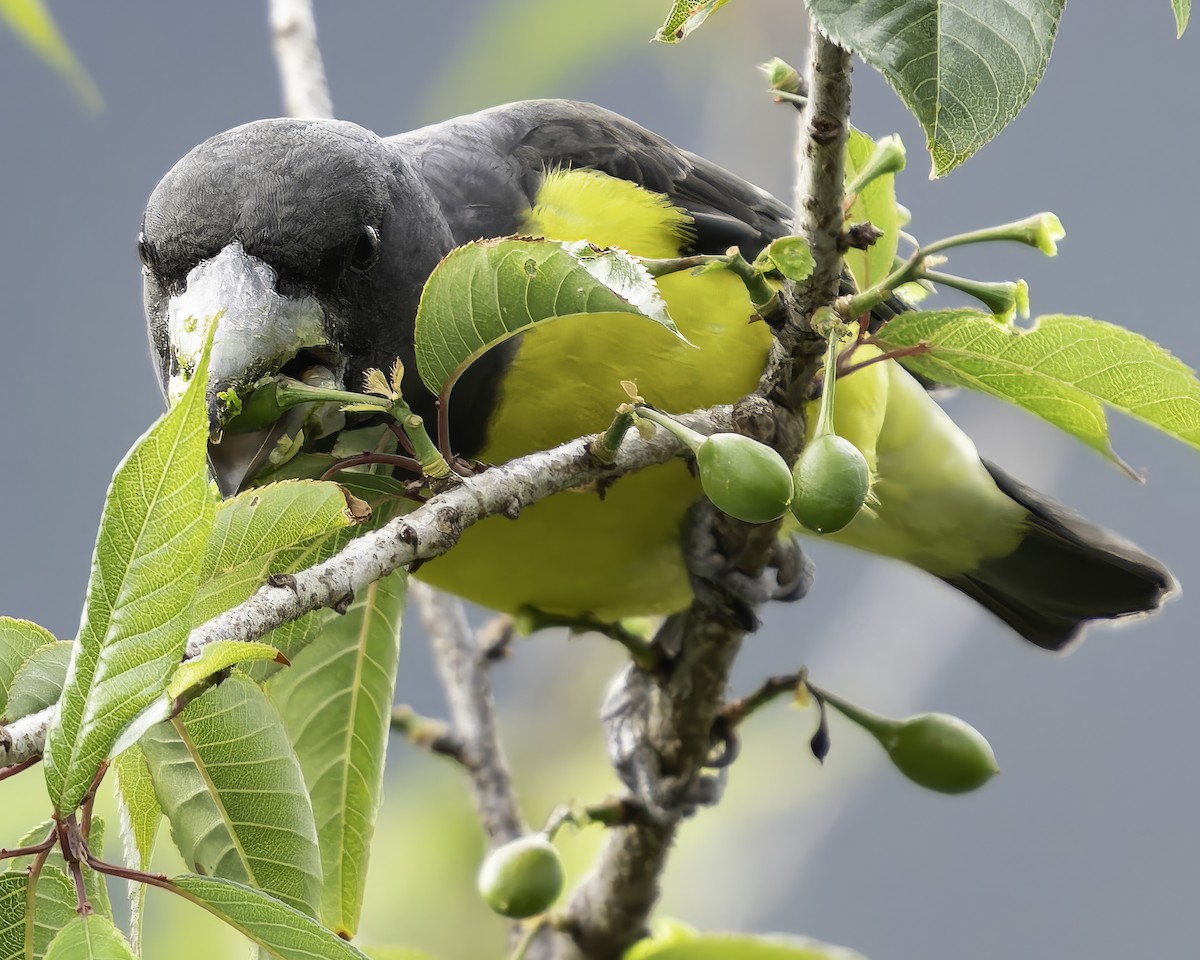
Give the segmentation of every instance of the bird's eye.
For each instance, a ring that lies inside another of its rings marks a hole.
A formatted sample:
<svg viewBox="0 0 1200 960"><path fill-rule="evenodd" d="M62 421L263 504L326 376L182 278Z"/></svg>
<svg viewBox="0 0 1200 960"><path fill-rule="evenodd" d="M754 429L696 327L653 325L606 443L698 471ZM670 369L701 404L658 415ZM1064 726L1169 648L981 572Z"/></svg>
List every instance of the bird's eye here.
<svg viewBox="0 0 1200 960"><path fill-rule="evenodd" d="M366 273L374 266L379 257L380 239L378 230L371 226L365 226L356 241L350 260L350 268L359 273Z"/></svg>
<svg viewBox="0 0 1200 960"><path fill-rule="evenodd" d="M155 264L154 251L144 232L140 232L137 241L137 246L139 257L143 265L148 269L153 269Z"/></svg>

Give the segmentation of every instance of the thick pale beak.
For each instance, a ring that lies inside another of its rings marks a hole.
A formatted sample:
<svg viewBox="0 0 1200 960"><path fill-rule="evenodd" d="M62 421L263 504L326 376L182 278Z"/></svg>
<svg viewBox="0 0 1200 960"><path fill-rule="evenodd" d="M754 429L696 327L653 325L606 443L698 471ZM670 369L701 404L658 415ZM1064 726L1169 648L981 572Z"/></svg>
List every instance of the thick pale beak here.
<svg viewBox="0 0 1200 960"><path fill-rule="evenodd" d="M264 429L243 433L227 433L215 435L216 439L210 439L208 450L209 466L222 497L228 498L236 494L270 463L272 452L281 445L289 445L297 440L307 411L300 408L293 408L284 413L275 423Z"/></svg>
<svg viewBox="0 0 1200 960"><path fill-rule="evenodd" d="M273 451L296 438L311 408L292 408L271 424L245 433L225 430L238 405L229 401L234 394L241 398L258 379L275 374L307 350L328 353L324 308L311 296L289 298L277 293L275 272L267 263L247 254L236 240L211 259L199 263L188 275L185 290L168 301L168 329L177 370L168 383L168 400L174 403L187 383L186 373L196 367L210 317L219 317L210 360L206 395L210 418L209 460L222 495L231 496L266 465ZM329 370L331 378L340 379L341 370Z"/></svg>

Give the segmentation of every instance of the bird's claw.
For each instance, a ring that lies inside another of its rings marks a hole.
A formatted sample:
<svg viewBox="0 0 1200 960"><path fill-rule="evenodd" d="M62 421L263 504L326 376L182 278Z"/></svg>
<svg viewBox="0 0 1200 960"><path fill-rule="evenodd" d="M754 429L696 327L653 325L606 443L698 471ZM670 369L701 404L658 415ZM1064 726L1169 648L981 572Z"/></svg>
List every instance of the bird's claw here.
<svg viewBox="0 0 1200 960"><path fill-rule="evenodd" d="M649 817L663 821L669 821L691 816L701 807L716 805L723 795L728 774L727 750L717 750L714 762L694 772L681 775L666 772L660 755L647 736L647 717L655 697L661 694L653 677L631 663L613 681L608 690L601 714L610 760L617 775L643 807Z"/></svg>

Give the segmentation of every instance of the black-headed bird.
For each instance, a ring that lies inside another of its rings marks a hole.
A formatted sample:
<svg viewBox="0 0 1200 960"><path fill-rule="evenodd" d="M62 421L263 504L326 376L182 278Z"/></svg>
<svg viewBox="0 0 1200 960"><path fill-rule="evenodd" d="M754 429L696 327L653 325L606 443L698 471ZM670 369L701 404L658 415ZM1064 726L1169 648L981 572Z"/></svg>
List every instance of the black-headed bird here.
<svg viewBox="0 0 1200 960"><path fill-rule="evenodd" d="M139 242L151 343L168 397L179 388L200 346L195 319L224 311L211 357L209 396L215 414L225 393L279 370L356 391L366 370L404 361L403 395L417 412L431 414L433 400L414 372L414 318L423 283L445 254L470 240L518 234L615 246L646 259L723 252L736 245L748 259L792 228L789 207L746 181L607 110L569 101L531 101L507 105L385 139L347 121L288 119L257 121L211 137L168 171L149 199ZM1145 553L983 462L969 439L900 365L888 359L840 379L835 427L864 453L873 475L871 504L832 540L914 564L964 592L1039 647L1061 650L1089 623L1152 612L1176 588L1169 571ZM765 363L772 332L756 322L743 284L729 271L667 275L657 280L672 317L691 345L637 316L585 315L539 326L484 354L455 388L449 435L457 454L493 464L605 429L622 399L620 380L634 381L648 402L675 413L732 402L753 390ZM600 495L569 491L525 509L517 521L493 517L469 528L455 549L422 567L420 576L484 606L608 620L678 611L692 596L680 545L685 514L702 493L686 463L676 461L624 477ZM293 411L261 430L223 437L209 447L214 473L225 494L245 487L291 450L329 448L346 421L332 409L324 420Z"/></svg>

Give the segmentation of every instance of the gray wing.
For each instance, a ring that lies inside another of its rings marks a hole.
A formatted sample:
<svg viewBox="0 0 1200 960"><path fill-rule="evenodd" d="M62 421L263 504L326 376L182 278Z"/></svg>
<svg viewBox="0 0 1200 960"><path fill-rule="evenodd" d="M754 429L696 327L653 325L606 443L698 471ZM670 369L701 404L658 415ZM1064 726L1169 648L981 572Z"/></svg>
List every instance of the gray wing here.
<svg viewBox="0 0 1200 960"><path fill-rule="evenodd" d="M563 100L539 100L509 104L400 135L386 141L415 165L438 199L457 243L513 233L536 193L544 171L558 166L589 167L666 195L695 220L695 238L690 253L720 253L735 243L751 259L767 242L791 231L791 212L787 205L741 178L614 113L594 105Z"/></svg>

